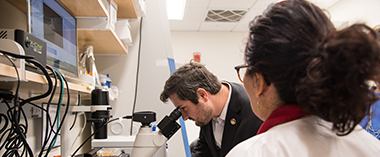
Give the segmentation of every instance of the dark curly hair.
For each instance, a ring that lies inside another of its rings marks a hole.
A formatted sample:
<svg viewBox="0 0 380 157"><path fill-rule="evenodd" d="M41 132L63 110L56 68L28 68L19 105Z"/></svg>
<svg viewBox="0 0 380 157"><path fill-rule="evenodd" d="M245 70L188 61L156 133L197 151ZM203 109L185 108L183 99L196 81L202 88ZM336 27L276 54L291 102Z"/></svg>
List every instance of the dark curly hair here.
<svg viewBox="0 0 380 157"><path fill-rule="evenodd" d="M376 99L373 92L370 91L368 86L364 81L371 80L378 72L378 67L380 62L379 53L380 49L376 39L376 35L374 31L363 24L354 25L341 31L337 31L330 20L322 10L313 4L304 0L291 0L280 2L269 6L263 14L255 18L250 24L250 33L245 52L245 60L249 67L248 73L261 73L267 81L273 84L277 91L281 100L284 104L298 104L303 110L320 117L325 120L333 123L333 129L336 130L338 135L348 135L366 114L366 110Z"/></svg>
<svg viewBox="0 0 380 157"><path fill-rule="evenodd" d="M197 89L202 88L214 95L220 91L221 87L221 83L216 76L207 70L201 63L191 62L180 67L172 73L168 80L165 83L164 89L159 97L162 102L167 102L169 97L173 94L177 94L180 100L188 100L195 104L199 104L198 103Z"/></svg>

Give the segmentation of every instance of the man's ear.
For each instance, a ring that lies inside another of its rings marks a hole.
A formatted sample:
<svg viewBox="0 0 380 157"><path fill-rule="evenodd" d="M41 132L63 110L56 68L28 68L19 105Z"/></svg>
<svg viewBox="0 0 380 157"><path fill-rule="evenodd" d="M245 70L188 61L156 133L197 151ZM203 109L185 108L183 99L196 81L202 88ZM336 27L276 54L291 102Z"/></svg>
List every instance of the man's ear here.
<svg viewBox="0 0 380 157"><path fill-rule="evenodd" d="M197 90L197 94L199 99L205 99L206 102L208 100L208 96L209 96L207 91L206 90L202 88L198 88Z"/></svg>
<svg viewBox="0 0 380 157"><path fill-rule="evenodd" d="M268 87L268 86L265 80L263 75L261 73L257 73L255 74L256 76L256 83L257 89L256 94L255 94L257 98L261 98L260 97L265 91Z"/></svg>

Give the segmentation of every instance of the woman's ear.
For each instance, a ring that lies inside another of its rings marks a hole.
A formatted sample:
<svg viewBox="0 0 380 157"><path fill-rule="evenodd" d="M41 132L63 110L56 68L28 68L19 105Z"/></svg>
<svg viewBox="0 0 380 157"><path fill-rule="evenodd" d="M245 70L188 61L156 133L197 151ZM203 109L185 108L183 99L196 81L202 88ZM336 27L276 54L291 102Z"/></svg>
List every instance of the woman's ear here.
<svg viewBox="0 0 380 157"><path fill-rule="evenodd" d="M260 98L260 94L261 96L264 92L268 87L268 86L265 80L263 75L261 73L257 73L255 74L256 76L256 83L257 89L256 94L255 94L257 98Z"/></svg>

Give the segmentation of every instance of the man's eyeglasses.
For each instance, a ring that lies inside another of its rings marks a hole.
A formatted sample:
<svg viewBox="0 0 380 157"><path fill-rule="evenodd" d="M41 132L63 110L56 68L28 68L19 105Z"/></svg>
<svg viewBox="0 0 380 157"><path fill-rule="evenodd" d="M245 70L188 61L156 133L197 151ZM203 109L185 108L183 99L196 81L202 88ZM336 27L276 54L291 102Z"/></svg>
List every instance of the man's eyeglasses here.
<svg viewBox="0 0 380 157"><path fill-rule="evenodd" d="M241 82L244 83L244 80L243 79L248 67L250 66L246 65L240 65L235 67L234 67L237 72L238 77Z"/></svg>

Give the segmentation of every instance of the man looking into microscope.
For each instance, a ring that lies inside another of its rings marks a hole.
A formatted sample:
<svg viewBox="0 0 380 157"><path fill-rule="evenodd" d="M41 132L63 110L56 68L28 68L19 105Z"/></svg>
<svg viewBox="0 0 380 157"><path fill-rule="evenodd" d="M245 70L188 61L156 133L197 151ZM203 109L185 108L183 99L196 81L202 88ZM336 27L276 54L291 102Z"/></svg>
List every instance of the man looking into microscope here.
<svg viewBox="0 0 380 157"><path fill-rule="evenodd" d="M161 101L167 102L169 98L176 108L180 109L184 120L189 119L195 121L196 125L201 127L199 138L192 152L192 157L209 156L217 157L224 156L236 145L242 141L256 134L262 122L252 111L249 99L244 89L243 85L226 81L220 82L217 77L210 72L201 64L192 62L185 65L174 71L165 84L164 89L160 96Z"/></svg>

